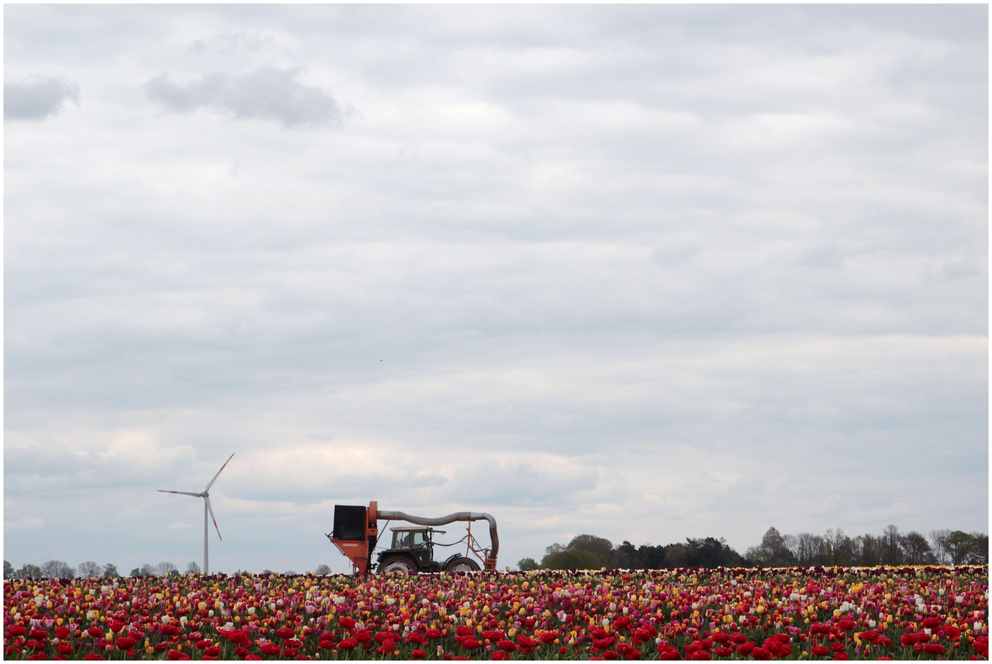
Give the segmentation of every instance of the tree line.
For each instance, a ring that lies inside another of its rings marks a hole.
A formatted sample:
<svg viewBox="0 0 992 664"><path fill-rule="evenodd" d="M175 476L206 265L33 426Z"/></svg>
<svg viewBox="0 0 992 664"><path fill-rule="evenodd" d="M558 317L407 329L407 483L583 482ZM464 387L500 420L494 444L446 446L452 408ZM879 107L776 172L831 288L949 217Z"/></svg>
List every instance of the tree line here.
<svg viewBox="0 0 992 664"><path fill-rule="evenodd" d="M805 533L782 535L774 526L766 532L760 545L749 547L742 556L721 538L687 538L685 543L634 546L628 540L615 547L609 539L587 534L578 535L566 545L556 543L549 546L540 562L532 558L524 558L517 563L520 570L545 569L565 570L610 568L617 569L652 569L690 567L741 567L923 565L978 563L988 564L988 534L945 530L930 531L929 538L915 531L902 534L896 525L889 525L881 535L864 534L851 538L841 529L828 529L824 535Z"/></svg>
<svg viewBox="0 0 992 664"><path fill-rule="evenodd" d="M5 559L3 579L33 579L118 578L122 577L115 565L110 563L102 566L93 561L86 561L74 567L63 561L51 560L41 565L26 564L17 570ZM145 564L130 571L130 577L163 576L177 577L183 576L172 562L162 562L157 565ZM186 575L201 573L201 568L194 560L187 564ZM331 575L331 570L327 565L321 564L312 572L317 575ZM295 571L287 571L282 574L288 576L297 575ZM271 570L266 569L261 572L262 575L273 574Z"/></svg>
<svg viewBox="0 0 992 664"><path fill-rule="evenodd" d="M853 566L988 563L988 534L945 529L931 531L928 537L916 531L901 533L896 525L888 525L881 535L866 534L850 537L841 529L828 529L824 535L805 533L781 535L774 527L765 532L760 545L748 549L744 557L762 566Z"/></svg>

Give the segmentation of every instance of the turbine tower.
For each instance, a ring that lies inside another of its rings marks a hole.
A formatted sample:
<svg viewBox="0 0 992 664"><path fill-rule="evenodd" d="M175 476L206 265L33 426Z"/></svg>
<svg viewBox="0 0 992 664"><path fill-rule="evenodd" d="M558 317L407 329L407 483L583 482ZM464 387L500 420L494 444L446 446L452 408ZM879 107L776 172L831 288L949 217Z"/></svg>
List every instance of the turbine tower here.
<svg viewBox="0 0 992 664"><path fill-rule="evenodd" d="M204 498L204 566L203 570L204 576L209 575L208 538L208 513L213 522L219 538L222 540L210 503L209 496L209 489L234 455L232 454L202 492L197 493L178 491L157 490L160 492L185 495Z"/></svg>

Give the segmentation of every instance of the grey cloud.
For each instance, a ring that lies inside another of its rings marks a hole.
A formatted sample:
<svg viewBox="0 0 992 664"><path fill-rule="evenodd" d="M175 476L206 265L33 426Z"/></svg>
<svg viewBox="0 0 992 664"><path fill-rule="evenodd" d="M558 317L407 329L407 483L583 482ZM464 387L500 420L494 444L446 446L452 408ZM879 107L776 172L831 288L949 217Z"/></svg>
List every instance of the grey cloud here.
<svg viewBox="0 0 992 664"><path fill-rule="evenodd" d="M182 563L202 550L198 502L155 493L155 488L198 490L233 450L238 454L215 489L224 545L217 546L217 569L306 569L342 558L324 538L335 504L377 499L382 507L429 515L479 508L497 517L508 563L580 531L661 544L691 536L721 535L743 552L772 524L785 533L839 526L851 532L944 527L949 504L966 530L988 525L987 7L568 7L200 6L100 8L11 6L6 31L8 79L52 71L84 84L95 111L79 123L7 124L6 438L25 441L5 457L5 500L12 562L110 560L123 569L164 559ZM346 131L284 131L284 126L331 125L343 119L331 95L361 100L366 113ZM134 458L103 448L120 430L154 433L159 445ZM263 122L195 121L208 113Z"/></svg>
<svg viewBox="0 0 992 664"><path fill-rule="evenodd" d="M4 82L4 119L40 120L58 113L68 99L79 104L79 88L74 84L52 77L35 76L19 81Z"/></svg>
<svg viewBox="0 0 992 664"><path fill-rule="evenodd" d="M188 112L203 107L229 112L239 119L264 119L277 120L287 127L298 126L315 126L341 123L342 113L335 99L323 89L306 86L296 80L300 70L285 70L273 67L233 76L217 73L205 75L199 79L184 84L171 81L167 73L162 73L145 83L145 91L153 101L175 112Z"/></svg>

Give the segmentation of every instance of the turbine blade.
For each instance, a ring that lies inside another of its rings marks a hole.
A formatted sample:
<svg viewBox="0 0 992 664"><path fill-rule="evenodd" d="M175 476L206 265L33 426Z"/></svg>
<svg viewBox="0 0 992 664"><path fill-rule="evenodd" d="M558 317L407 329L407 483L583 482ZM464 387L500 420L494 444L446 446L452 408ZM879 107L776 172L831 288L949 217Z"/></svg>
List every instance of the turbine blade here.
<svg viewBox="0 0 992 664"><path fill-rule="evenodd" d="M179 491L157 490L161 492L176 494L187 495L197 497L202 497L202 493L195 493Z"/></svg>
<svg viewBox="0 0 992 664"><path fill-rule="evenodd" d="M216 520L212 511L210 502L209 497L205 497L207 509L209 511L211 519L212 519L219 538L222 542L222 537L219 531L219 527L217 525Z"/></svg>
<svg viewBox="0 0 992 664"><path fill-rule="evenodd" d="M220 474L234 455L233 452L230 458L227 460L218 472L210 482L207 486L204 492L207 492Z"/></svg>

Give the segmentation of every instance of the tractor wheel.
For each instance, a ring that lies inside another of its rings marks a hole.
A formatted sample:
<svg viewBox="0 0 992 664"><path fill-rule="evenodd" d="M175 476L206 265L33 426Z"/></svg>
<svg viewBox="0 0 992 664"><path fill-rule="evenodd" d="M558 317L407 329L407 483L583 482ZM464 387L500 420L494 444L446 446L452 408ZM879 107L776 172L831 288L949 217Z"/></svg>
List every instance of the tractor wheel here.
<svg viewBox="0 0 992 664"><path fill-rule="evenodd" d="M379 565L379 573L386 574L396 572L404 574L415 574L418 570L414 563L409 557L402 555L392 555L384 558Z"/></svg>
<svg viewBox="0 0 992 664"><path fill-rule="evenodd" d="M448 563L445 567L445 572L465 572L480 571L479 565L473 560L467 557L458 557Z"/></svg>

